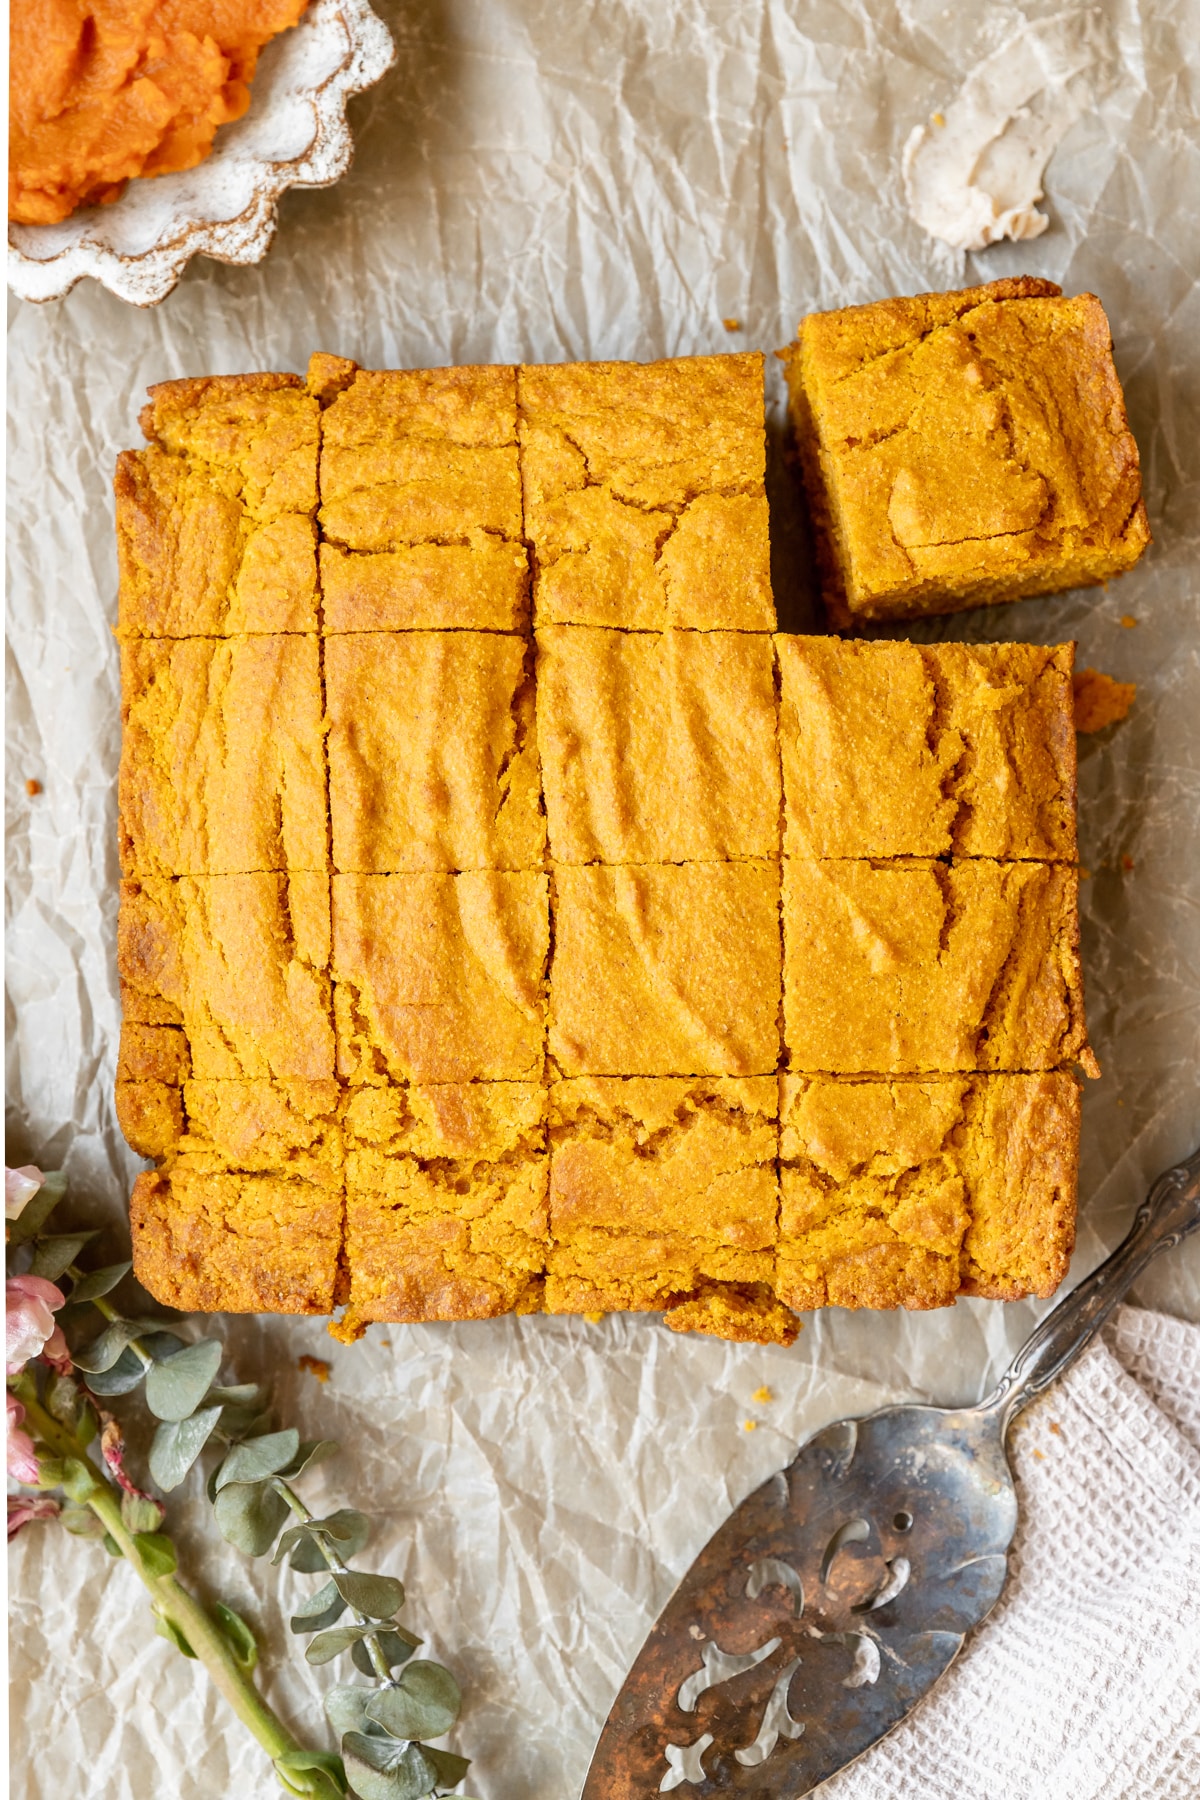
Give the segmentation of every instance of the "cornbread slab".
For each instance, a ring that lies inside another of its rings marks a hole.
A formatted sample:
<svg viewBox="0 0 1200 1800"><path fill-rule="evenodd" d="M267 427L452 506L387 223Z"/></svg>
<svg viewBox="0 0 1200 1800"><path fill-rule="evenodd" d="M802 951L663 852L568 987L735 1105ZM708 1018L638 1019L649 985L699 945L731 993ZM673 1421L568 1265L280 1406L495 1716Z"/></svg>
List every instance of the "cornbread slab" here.
<svg viewBox="0 0 1200 1800"><path fill-rule="evenodd" d="M673 1330L788 1344L810 1305L945 1305L957 1294L1049 1294L1070 1256L1079 1109L1073 1061L1094 1069L1083 1028L1077 945L1071 647L856 644L776 634L769 586L760 358L694 358L663 364L372 372L321 354L308 374L165 384L143 416L150 443L118 467L123 713L118 1117L132 1146L159 1164L137 1182L131 1208L138 1274L160 1298L182 1307L329 1313L347 1341L375 1320L467 1319L535 1311L661 1310Z"/></svg>
<svg viewBox="0 0 1200 1800"><path fill-rule="evenodd" d="M1150 541L1136 444L1129 429L1107 319L1094 294L1066 298L1053 282L1021 276L954 293L898 298L806 317L785 360L792 415L817 542L825 602L835 626L945 612L1103 582L1133 566Z"/></svg>

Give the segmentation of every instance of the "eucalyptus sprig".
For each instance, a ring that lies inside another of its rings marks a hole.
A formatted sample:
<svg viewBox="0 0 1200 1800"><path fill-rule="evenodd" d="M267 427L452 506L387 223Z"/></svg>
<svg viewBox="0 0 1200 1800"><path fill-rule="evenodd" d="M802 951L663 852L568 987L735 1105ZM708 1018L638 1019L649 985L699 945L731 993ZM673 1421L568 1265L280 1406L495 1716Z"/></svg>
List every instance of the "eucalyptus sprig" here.
<svg viewBox="0 0 1200 1800"><path fill-rule="evenodd" d="M399 1580L350 1567L369 1539L370 1522L349 1507L317 1518L292 1486L309 1470L338 1451L331 1440L302 1441L294 1428L277 1429L260 1384L219 1384L225 1346L214 1336L186 1342L169 1323L124 1317L108 1297L132 1265L126 1261L88 1272L77 1261L97 1232L47 1234L42 1229L66 1188L61 1176L47 1175L8 1227L9 1246L31 1252L29 1274L44 1283L69 1282L65 1318L99 1310L103 1328L85 1346L69 1353L84 1386L56 1359L35 1358L8 1384L37 1442L37 1486L62 1490L61 1521L77 1534L102 1536L109 1552L127 1557L149 1590L157 1629L186 1655L198 1658L267 1751L287 1792L327 1800L353 1793L361 1800L422 1800L459 1784L469 1760L427 1742L451 1730L462 1706L458 1683L442 1665L412 1656L422 1642L396 1620L406 1598ZM310 1637L305 1658L320 1666L347 1652L368 1683L343 1683L326 1694L325 1706L342 1754L300 1746L270 1709L251 1680L259 1649L249 1625L222 1602L207 1610L178 1583L176 1546L162 1528L166 1508L129 1478L121 1426L99 1403L139 1388L156 1424L148 1461L151 1478L163 1494L175 1490L210 1445L222 1450L205 1484L221 1534L245 1554L327 1577L291 1618L292 1632ZM39 1501L26 1514L45 1517ZM89 1452L98 1441L101 1466Z"/></svg>

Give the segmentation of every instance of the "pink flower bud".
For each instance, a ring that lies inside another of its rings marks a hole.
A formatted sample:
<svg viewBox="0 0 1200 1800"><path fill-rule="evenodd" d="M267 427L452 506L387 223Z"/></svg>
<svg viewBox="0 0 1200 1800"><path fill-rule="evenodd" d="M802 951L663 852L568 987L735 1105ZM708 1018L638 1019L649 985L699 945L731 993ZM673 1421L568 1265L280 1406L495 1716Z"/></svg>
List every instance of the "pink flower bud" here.
<svg viewBox="0 0 1200 1800"><path fill-rule="evenodd" d="M58 1368L68 1361L65 1342L53 1318L53 1312L64 1304L64 1296L57 1286L41 1277L27 1274L6 1279L6 1368L9 1376L18 1375L32 1357L42 1354L45 1346L50 1345L49 1356Z"/></svg>
<svg viewBox="0 0 1200 1800"><path fill-rule="evenodd" d="M49 1495L8 1496L8 1511L7 1536L10 1541L24 1525L34 1520L56 1518L61 1512L61 1503Z"/></svg>
<svg viewBox="0 0 1200 1800"><path fill-rule="evenodd" d="M6 1457L8 1474L18 1482L35 1485L39 1478L39 1466L32 1439L28 1433L19 1429L25 1416L25 1408L10 1391L7 1395L6 1424Z"/></svg>
<svg viewBox="0 0 1200 1800"><path fill-rule="evenodd" d="M32 1165L12 1169L5 1167L5 1206L6 1218L10 1220L18 1217L23 1209L43 1185L44 1177L41 1171Z"/></svg>

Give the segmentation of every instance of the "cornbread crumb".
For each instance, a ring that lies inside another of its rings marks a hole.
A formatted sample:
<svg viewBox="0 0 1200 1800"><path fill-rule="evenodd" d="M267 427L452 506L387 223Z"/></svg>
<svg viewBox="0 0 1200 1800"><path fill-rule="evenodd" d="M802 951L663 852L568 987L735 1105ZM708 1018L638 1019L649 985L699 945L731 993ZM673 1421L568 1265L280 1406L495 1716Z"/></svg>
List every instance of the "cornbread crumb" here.
<svg viewBox="0 0 1200 1800"><path fill-rule="evenodd" d="M42 784L38 779L30 777L25 781L25 789L28 796L35 797L41 794L43 790Z"/></svg>
<svg viewBox="0 0 1200 1800"><path fill-rule="evenodd" d="M311 1374L323 1385L328 1383L331 1373L331 1365L327 1360L316 1357L306 1353L301 1355L298 1359L297 1365L300 1370Z"/></svg>
<svg viewBox="0 0 1200 1800"><path fill-rule="evenodd" d="M1123 614L1120 619L1119 622L1122 627L1128 629L1135 628L1139 623L1138 619L1134 616L1129 614Z"/></svg>
<svg viewBox="0 0 1200 1800"><path fill-rule="evenodd" d="M766 1386L761 1386L754 1393L752 1397L755 1403L762 1404L770 1403L774 1398L772 1390Z"/></svg>
<svg viewBox="0 0 1200 1800"><path fill-rule="evenodd" d="M1128 715L1136 694L1136 684L1117 681L1105 674L1089 667L1077 672L1073 679L1074 717L1076 731L1085 734L1094 733L1122 720Z"/></svg>
<svg viewBox="0 0 1200 1800"><path fill-rule="evenodd" d="M722 321L723 327L729 332L737 332L741 330L742 326L742 322L736 318L724 318Z"/></svg>

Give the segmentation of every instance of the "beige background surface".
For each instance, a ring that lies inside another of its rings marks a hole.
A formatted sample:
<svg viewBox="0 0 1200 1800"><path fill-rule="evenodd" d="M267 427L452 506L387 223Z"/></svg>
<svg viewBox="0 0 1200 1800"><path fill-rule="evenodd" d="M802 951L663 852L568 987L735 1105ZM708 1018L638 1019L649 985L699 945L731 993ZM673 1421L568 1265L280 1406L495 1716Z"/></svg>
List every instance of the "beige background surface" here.
<svg viewBox="0 0 1200 1800"><path fill-rule="evenodd" d="M67 1164L78 1203L117 1219L137 1164L116 1133L110 1095L117 1039L115 773L119 744L110 473L150 381L187 374L302 367L315 347L384 367L473 360L654 356L784 344L803 311L1027 270L1100 295L1108 309L1144 467L1155 546L1139 569L1112 588L947 620L934 636L1080 641L1080 660L1139 685L1131 719L1081 748L1084 951L1093 1039L1106 1074L1086 1094L1077 1279L1121 1234L1149 1179L1196 1139L1200 717L1197 592L1200 395L1196 118L1200 25L1196 0L1108 0L1120 79L1098 112L1072 130L1047 176L1052 227L1040 240L961 259L926 240L904 214L898 155L911 126L948 99L965 69L1013 30L1018 8L824 0L629 0L604 6L532 0L432 0L382 7L399 43L397 68L354 106L358 160L336 190L288 196L268 260L248 271L197 262L165 304L143 314L85 283L60 304L14 307L9 338L9 1160ZM651 1318L507 1320L472 1326L378 1327L354 1350L331 1345L318 1322L227 1321L239 1372L275 1376L282 1409L309 1433L339 1435L347 1454L312 1484L379 1515L375 1560L409 1584L407 1619L461 1675L469 1703L454 1743L477 1760L471 1792L564 1800L578 1789L596 1732L629 1661L676 1579L729 1508L823 1421L907 1393L965 1400L997 1372L1040 1309L966 1302L945 1315L823 1315L789 1352L676 1338ZM269 1790L261 1756L185 1662L153 1636L135 1579L90 1546L36 1526L19 1538L12 1566L15 1789L21 1800L176 1800ZM265 1628L267 1685L291 1718L316 1733L315 1686L279 1625L290 1585L275 1572L205 1546L205 1580ZM812 621L800 511L781 455L779 379L771 367L773 529L781 622L801 630ZM1145 1302L1200 1318L1200 1240L1141 1284ZM333 1360L328 1388L295 1370L303 1350Z"/></svg>

